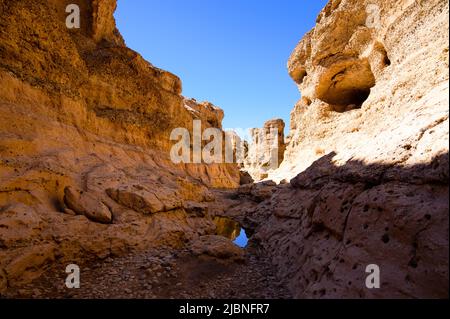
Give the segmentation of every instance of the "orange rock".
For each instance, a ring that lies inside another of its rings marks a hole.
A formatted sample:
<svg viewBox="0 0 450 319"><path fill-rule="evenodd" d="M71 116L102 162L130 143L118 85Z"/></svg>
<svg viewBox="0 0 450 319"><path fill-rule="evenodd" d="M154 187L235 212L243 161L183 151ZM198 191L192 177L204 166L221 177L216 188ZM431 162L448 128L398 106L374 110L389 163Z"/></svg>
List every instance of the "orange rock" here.
<svg viewBox="0 0 450 319"><path fill-rule="evenodd" d="M100 200L89 193L77 190L71 187L66 187L64 190L64 202L68 208L72 210L78 214L85 216L91 220L102 223L110 223L112 220L112 215L108 207L103 204Z"/></svg>

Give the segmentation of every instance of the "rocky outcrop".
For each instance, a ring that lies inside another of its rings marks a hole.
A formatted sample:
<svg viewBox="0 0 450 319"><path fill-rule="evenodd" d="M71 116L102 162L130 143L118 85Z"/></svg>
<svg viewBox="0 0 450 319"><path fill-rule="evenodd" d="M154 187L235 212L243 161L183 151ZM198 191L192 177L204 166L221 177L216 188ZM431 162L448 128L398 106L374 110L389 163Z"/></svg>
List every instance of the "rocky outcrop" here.
<svg viewBox="0 0 450 319"><path fill-rule="evenodd" d="M444 1L355 1L332 0L318 17L316 27L305 36L291 55L288 65L289 72L301 91L302 98L292 111L288 143L284 159L279 170L269 174L269 178L279 181L285 178L291 179L311 165L314 161L331 152L336 152L336 160L343 164L351 159L374 163L405 166L430 162L433 157L448 151L448 33L448 4Z"/></svg>
<svg viewBox="0 0 450 319"><path fill-rule="evenodd" d="M214 258L221 260L225 262L244 262L244 251L228 239L222 236L209 235L200 237L193 242L190 248L193 254L197 256L206 256Z"/></svg>
<svg viewBox="0 0 450 319"><path fill-rule="evenodd" d="M223 111L209 103L198 103L187 100L181 95L182 85L179 77L155 67L126 46L115 25L113 14L116 7L116 0L79 1L81 28L69 30L66 25L66 1L22 1L0 0L0 280L0 292L41 275L39 270L55 260L71 262L85 258L104 258L160 245L181 246L201 235L215 234L216 226L206 209L199 213L197 208L214 199L207 187L235 188L240 184L240 174L236 164L174 164L170 159L170 150L174 142L170 140L171 130L180 127L192 131L193 120L200 119L203 128L221 128Z"/></svg>
<svg viewBox="0 0 450 319"><path fill-rule="evenodd" d="M308 33L293 52L288 65L290 74L301 90L302 97L292 112L287 148L280 168L269 173L269 179L291 181L282 185L258 184L260 196L255 196L256 186L242 186L236 196L242 201L238 207L233 205L223 211L240 221L251 237L251 244L259 247L270 255L280 274L289 280L291 290L296 298L448 298L448 221L449 199L448 139L448 2L443 0L421 1L384 1L331 0L318 17L316 27ZM369 289L366 285L368 265L379 265L381 285L379 289Z"/></svg>
<svg viewBox="0 0 450 319"><path fill-rule="evenodd" d="M109 196L118 203L133 210L147 214L152 214L160 212L167 211L182 207L181 200L177 198L175 193L172 189L170 194L166 194L166 200L161 200L156 194L156 192L152 192L147 190L142 187L138 186L137 189L131 190L125 186L124 188L114 189L107 189L106 191Z"/></svg>
<svg viewBox="0 0 450 319"><path fill-rule="evenodd" d="M269 282L285 283L296 298L421 298L448 297L448 3L443 0L416 1L402 0L331 0L318 17L316 27L304 37L291 56L287 69L303 94L292 112L289 137L284 141L284 123L276 119L253 131L254 145L244 145L245 167L256 180L269 179L255 184L233 164L174 164L169 157L171 146L170 134L174 128L185 128L192 133L194 120L199 120L203 128L221 128L224 112L210 103L185 99L179 77L148 64L139 54L127 48L117 30L112 13L116 5L114 0L79 1L81 12L81 29L68 29L65 24L67 1L0 0L0 294L16 289L40 276L49 263L57 266L92 259L98 262L131 253L141 265L145 260L135 252L181 250L190 256L182 274L213 267L223 271L249 260L248 273L272 274L271 267L245 255L244 250L231 243L243 227L250 240L247 252L270 259L279 272ZM368 264L380 266L380 289L365 287ZM245 284L260 276L246 276ZM238 135L230 136L236 146Z"/></svg>
<svg viewBox="0 0 450 319"><path fill-rule="evenodd" d="M85 21L90 21L91 18L92 20L91 30L92 34L92 38L97 42L104 40L115 44L124 46L124 42L119 32L116 27L115 20L113 15L116 9L117 4L115 0L94 0L92 4L92 16L87 16Z"/></svg>
<svg viewBox="0 0 450 319"><path fill-rule="evenodd" d="M273 119L265 122L263 128L254 128L250 130L251 140L249 144L247 152L245 154L243 169L250 174L254 180L261 180L267 178L271 172L278 168L284 159L285 145L284 131L285 127L284 121L280 119Z"/></svg>
<svg viewBox="0 0 450 319"><path fill-rule="evenodd" d="M82 191L76 190L69 186L64 189L64 202L68 209L69 209L77 214L85 216L91 220L102 223L110 223L112 220L112 216L111 212L107 206L106 206L100 201L89 193L85 193Z"/></svg>
<svg viewBox="0 0 450 319"><path fill-rule="evenodd" d="M196 119L202 120L202 123L207 123L208 127L222 128L222 121L224 117L224 113L222 109L219 108L211 103L206 101L198 103L195 99L184 99L184 107L190 112L192 116Z"/></svg>
<svg viewBox="0 0 450 319"><path fill-rule="evenodd" d="M398 174L398 168L380 165L367 166L357 160L340 167L333 162L333 153L319 160L287 185L261 184L260 188L273 195L255 201L253 194L246 191L239 192L241 202L240 206L224 211L239 220L248 233L252 234L251 243L263 249L277 266L280 275L289 280L289 287L296 298L442 298L448 296L448 155L436 158L430 165L416 165ZM374 264L380 267L381 289L368 289L365 284L367 276L366 267Z"/></svg>

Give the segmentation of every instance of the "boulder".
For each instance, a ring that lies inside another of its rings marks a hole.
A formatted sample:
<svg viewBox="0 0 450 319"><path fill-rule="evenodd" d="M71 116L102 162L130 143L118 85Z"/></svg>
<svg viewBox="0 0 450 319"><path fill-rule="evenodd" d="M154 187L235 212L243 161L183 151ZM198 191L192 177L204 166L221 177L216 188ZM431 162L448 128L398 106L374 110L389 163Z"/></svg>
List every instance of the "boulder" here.
<svg viewBox="0 0 450 319"><path fill-rule="evenodd" d="M101 223L111 223L112 219L112 215L111 212L107 206L101 202L98 198L93 195L83 191L78 190L69 186L64 189L64 202L67 207L71 210L80 215L83 215L93 221Z"/></svg>
<svg viewBox="0 0 450 319"><path fill-rule="evenodd" d="M155 214L155 213L173 210L182 207L182 200L176 196L176 192L163 188L159 188L158 192L154 191L150 191L142 187L132 187L124 186L116 189L110 188L105 191L110 197L118 203L128 208L144 214Z"/></svg>
<svg viewBox="0 0 450 319"><path fill-rule="evenodd" d="M245 261L244 255L244 251L236 245L229 239L225 237L221 236L213 235L205 235L207 236L202 236L193 241L190 246L190 249L194 255L199 256L207 256L222 260L241 262Z"/></svg>

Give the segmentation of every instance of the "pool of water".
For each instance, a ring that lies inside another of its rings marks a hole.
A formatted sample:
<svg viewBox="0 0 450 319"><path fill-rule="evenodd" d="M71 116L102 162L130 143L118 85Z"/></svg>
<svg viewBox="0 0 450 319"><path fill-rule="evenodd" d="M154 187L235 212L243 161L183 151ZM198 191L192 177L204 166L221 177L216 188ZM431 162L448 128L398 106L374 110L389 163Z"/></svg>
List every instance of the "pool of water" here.
<svg viewBox="0 0 450 319"><path fill-rule="evenodd" d="M240 247L247 247L248 239L245 230L241 228L239 224L231 219L226 217L218 217L220 216L214 218L213 220L216 225L216 234L222 236L226 237L233 241L237 245Z"/></svg>
<svg viewBox="0 0 450 319"><path fill-rule="evenodd" d="M240 247L246 247L248 243L248 239L246 233L244 229L241 229L240 232L239 236L234 240L234 243Z"/></svg>

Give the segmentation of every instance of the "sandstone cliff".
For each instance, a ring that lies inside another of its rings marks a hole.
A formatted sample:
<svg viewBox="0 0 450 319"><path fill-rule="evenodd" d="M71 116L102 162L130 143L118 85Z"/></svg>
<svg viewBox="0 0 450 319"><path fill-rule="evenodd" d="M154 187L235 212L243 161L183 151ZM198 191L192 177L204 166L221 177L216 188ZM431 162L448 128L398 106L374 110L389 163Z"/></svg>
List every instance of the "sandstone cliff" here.
<svg viewBox="0 0 450 319"><path fill-rule="evenodd" d="M279 119L273 119L265 122L263 128L254 128L250 130L251 141L249 143L248 149L245 155L243 169L249 173L254 180L261 180L267 178L269 174L279 167L283 160L286 147L284 135L285 124L283 120Z"/></svg>
<svg viewBox="0 0 450 319"><path fill-rule="evenodd" d="M239 172L236 164L173 164L169 157L171 130L180 127L192 130L193 120L200 120L203 128L220 128L224 113L214 105L182 97L181 79L152 65L126 46L113 21L116 0L80 0L82 28L69 30L65 25L67 0L0 0L0 295L21 296L19 289L31 281L50 296L62 297L66 288L47 287L55 282L63 284L60 265L92 259L97 268L86 274L85 288L77 296L92 297L94 287L108 297L138 296L205 297L217 296L217 286L226 297L244 291L243 297L351 298L389 298L448 297L448 142L448 2L444 0L331 0L318 17L316 27L308 33L293 52L287 69L303 95L292 112L289 135L285 141L282 120L271 120L252 134L260 137L254 145L244 145L246 160L243 166L257 179L273 179L257 183ZM379 265L382 285L376 290L365 287L367 265ZM230 242L240 233L241 225L251 240L245 252ZM130 292L117 286L117 280L132 284ZM117 274L118 267L133 273L134 278ZM238 135L230 135L233 144L238 143ZM161 275L169 285L158 284ZM202 285L209 282L212 295ZM282 165L269 166L275 158ZM229 283L218 275L228 274Z"/></svg>
<svg viewBox="0 0 450 319"><path fill-rule="evenodd" d="M228 214L238 219L253 234L252 242L263 248L272 258L282 276L289 279L291 289L296 297L356 297L448 297L448 190L449 108L448 45L448 0L419 1L397 0L331 0L318 17L316 27L307 34L293 52L288 65L289 73L300 88L302 97L292 112L287 148L280 168L270 173L268 178L278 181L292 177L288 185L265 184L242 187L238 195L247 202ZM367 289L365 285L366 267L372 263L381 268L381 289Z"/></svg>
<svg viewBox="0 0 450 319"><path fill-rule="evenodd" d="M236 165L173 164L169 157L171 129L181 127L191 130L193 119L201 119L203 127L221 127L223 112L207 103L189 102L195 114L186 108L179 78L148 63L137 53L127 48L115 25L113 14L116 6L116 0L78 1L81 11L81 29L66 28L66 7L71 1L24 1L0 0L0 262L0 292L36 277L49 262L94 256L102 258L161 244L179 245L202 234L215 234L215 223L202 202L215 200L207 187L233 188L239 185L239 172Z"/></svg>
<svg viewBox="0 0 450 319"><path fill-rule="evenodd" d="M344 163L350 159L363 160L367 163L379 163L404 166L430 162L435 156L448 152L448 40L447 1L407 1L331 1L318 17L316 27L306 35L293 52L288 64L289 73L299 86L302 98L292 111L289 138L285 159L279 171L273 175L274 179L288 176L293 177L311 165L313 161L335 150L335 162Z"/></svg>

